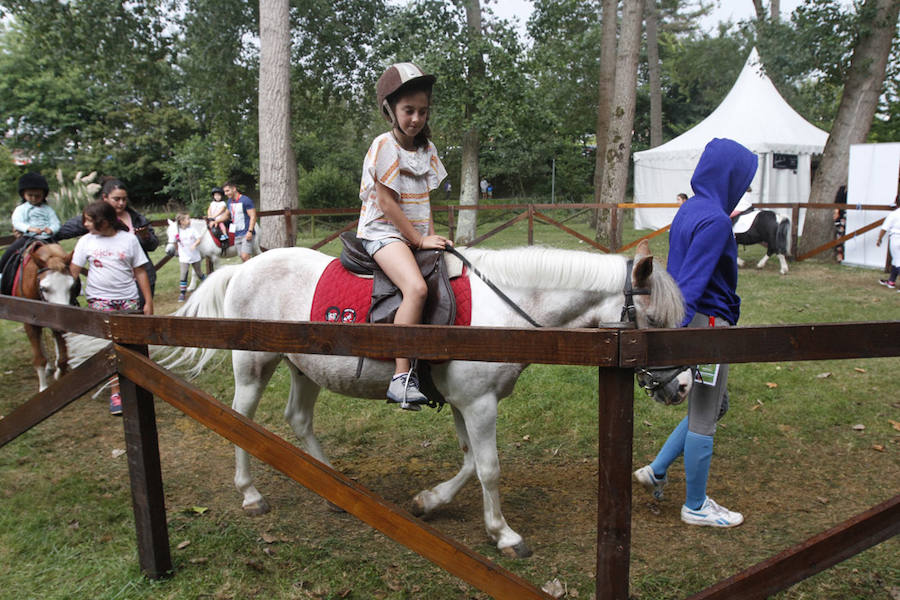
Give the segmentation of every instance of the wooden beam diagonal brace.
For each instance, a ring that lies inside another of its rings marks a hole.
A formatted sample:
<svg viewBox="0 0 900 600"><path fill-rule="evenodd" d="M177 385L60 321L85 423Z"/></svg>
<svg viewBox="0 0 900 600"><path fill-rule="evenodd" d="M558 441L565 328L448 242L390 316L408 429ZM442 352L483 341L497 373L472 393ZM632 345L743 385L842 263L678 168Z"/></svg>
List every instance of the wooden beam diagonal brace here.
<svg viewBox="0 0 900 600"><path fill-rule="evenodd" d="M116 372L115 362L110 345L94 355L82 364L21 405L0 421L0 447L1 447L62 409L107 379Z"/></svg>
<svg viewBox="0 0 900 600"><path fill-rule="evenodd" d="M146 357L120 345L115 345L120 373L135 384L167 402L190 417L386 535L481 590L499 599L549 599L550 597L526 581L449 538L358 484L221 403L201 390L178 379Z"/></svg>

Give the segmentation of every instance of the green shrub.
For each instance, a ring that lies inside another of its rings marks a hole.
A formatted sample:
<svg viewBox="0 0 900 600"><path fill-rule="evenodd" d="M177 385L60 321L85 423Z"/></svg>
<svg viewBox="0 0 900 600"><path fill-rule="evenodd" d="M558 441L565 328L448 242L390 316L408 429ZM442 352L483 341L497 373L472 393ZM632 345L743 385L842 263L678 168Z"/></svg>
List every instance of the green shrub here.
<svg viewBox="0 0 900 600"><path fill-rule="evenodd" d="M357 177L350 176L336 167L329 165L315 167L312 171L300 175L298 183L298 189L299 207L304 209L319 208L343 208L354 207L359 204L358 190L359 186Z"/></svg>

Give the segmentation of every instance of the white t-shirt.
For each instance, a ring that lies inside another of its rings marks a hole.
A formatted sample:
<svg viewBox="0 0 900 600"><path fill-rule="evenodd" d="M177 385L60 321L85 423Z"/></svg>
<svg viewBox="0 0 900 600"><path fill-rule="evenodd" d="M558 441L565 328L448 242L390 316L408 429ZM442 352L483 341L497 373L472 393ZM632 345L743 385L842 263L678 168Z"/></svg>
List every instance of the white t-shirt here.
<svg viewBox="0 0 900 600"><path fill-rule="evenodd" d="M219 216L222 212L226 210L226 204L225 200L219 201L212 200L209 205L207 215L210 218L215 218Z"/></svg>
<svg viewBox="0 0 900 600"><path fill-rule="evenodd" d="M114 236L104 236L97 234L84 235L77 241L73 254L72 263L82 267L87 266L88 270L84 292L85 297L112 300L126 300L138 298L138 290L134 277L133 269L148 262L136 236L130 232L118 231Z"/></svg>
<svg viewBox="0 0 900 600"><path fill-rule="evenodd" d="M897 208L888 214L880 228L890 234L892 238L895 236L900 236L900 208Z"/></svg>
<svg viewBox="0 0 900 600"><path fill-rule="evenodd" d="M190 227L186 229L179 227L176 239L179 262L182 263L192 264L201 260L201 256L198 248L193 247L194 243L199 239L198 233Z"/></svg>
<svg viewBox="0 0 900 600"><path fill-rule="evenodd" d="M360 194L362 205L357 235L360 239L375 240L393 238L404 239L403 235L385 216L378 204L375 182L378 181L399 195L398 202L403 212L421 235L428 235L431 213L429 192L438 188L447 173L438 156L434 144L429 142L427 146L413 151L404 150L391 133L387 132L375 138L364 160Z"/></svg>

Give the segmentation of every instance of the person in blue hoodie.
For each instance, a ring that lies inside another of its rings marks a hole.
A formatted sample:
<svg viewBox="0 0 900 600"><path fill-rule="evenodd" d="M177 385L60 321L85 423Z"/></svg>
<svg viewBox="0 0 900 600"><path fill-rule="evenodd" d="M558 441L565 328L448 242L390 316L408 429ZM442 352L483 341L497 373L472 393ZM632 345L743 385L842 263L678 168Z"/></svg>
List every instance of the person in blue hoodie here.
<svg viewBox="0 0 900 600"><path fill-rule="evenodd" d="M756 155L733 140L715 138L707 144L692 177L691 184L694 194L678 210L671 226L667 270L677 282L684 296L685 318L681 326L706 327L735 325L739 319L740 299L736 292L738 275L737 248L729 215L748 188L756 172L758 163ZM686 485L686 498L681 510L681 520L694 526L733 527L743 523L743 515L720 506L706 495L706 490L716 424L728 409L727 381L728 364L702 366L701 370L702 382L696 380L688 398L688 414L674 429L653 461L634 472L634 478L658 499L662 497L670 465L683 453Z"/></svg>

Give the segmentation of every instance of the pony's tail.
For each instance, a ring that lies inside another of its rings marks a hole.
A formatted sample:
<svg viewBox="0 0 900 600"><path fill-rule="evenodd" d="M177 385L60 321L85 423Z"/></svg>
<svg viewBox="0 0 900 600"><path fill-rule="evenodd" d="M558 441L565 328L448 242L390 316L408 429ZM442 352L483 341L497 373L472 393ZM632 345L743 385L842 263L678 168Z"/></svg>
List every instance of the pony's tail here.
<svg viewBox="0 0 900 600"><path fill-rule="evenodd" d="M229 284L241 265L230 265L218 269L209 275L191 295L187 302L172 315L174 316L196 318L224 318L224 300ZM218 349L184 347L180 348L160 347L159 356L153 356L164 368L183 370L192 379L201 374L206 364L218 353Z"/></svg>
<svg viewBox="0 0 900 600"><path fill-rule="evenodd" d="M789 256L791 251L791 223L790 219L786 217L782 217L777 224L776 241L776 252L785 256Z"/></svg>

